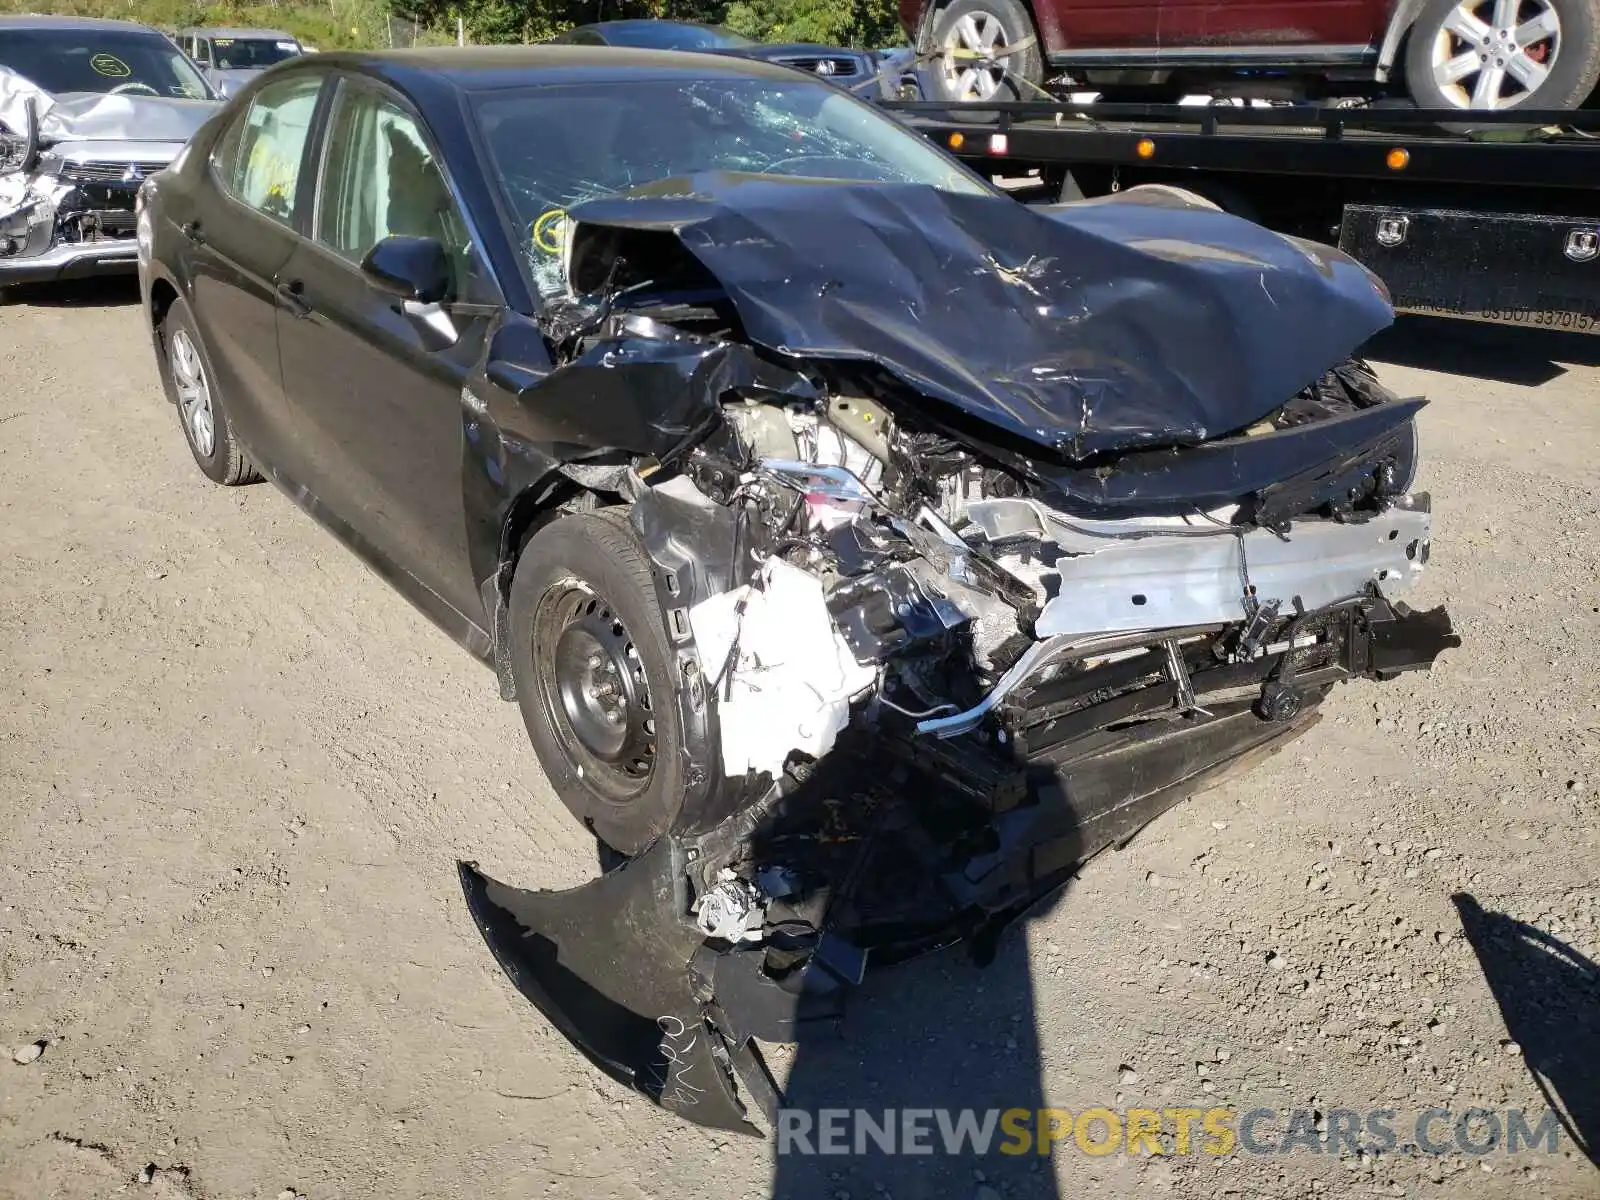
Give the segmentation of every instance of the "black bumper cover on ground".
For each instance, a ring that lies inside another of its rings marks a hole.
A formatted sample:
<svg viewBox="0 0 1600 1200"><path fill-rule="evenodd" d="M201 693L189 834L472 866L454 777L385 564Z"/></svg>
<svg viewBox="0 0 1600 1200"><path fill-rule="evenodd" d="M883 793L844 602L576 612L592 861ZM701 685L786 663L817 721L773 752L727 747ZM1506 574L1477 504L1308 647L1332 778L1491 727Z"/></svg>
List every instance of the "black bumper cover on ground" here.
<svg viewBox="0 0 1600 1200"><path fill-rule="evenodd" d="M975 788L936 763L883 755L881 742L842 743L784 805L863 809L873 814L845 860L838 860L826 915L803 956L776 955L796 968L774 972L769 947L708 943L689 916L691 849L676 834L664 837L636 859L579 888L554 893L507 888L464 862L459 868L468 906L492 953L519 989L602 1070L670 1110L702 1125L756 1133L747 1099L770 1115L778 1098L751 1040L796 1041L804 1024L841 1016L847 985L858 982L869 952L880 964L966 939L985 957L999 929L1062 887L1082 864L1108 846L1119 845L1172 805L1283 746L1316 724L1316 703L1337 678L1382 678L1430 666L1441 651L1459 644L1443 609L1418 613L1380 603L1351 615L1341 661L1301 681L1309 703L1287 720L1265 720L1249 700L1217 704L1182 721L1151 721L1088 753L1062 748L1021 768L1027 794L991 804L981 827L930 829L929 812L970 812ZM775 825L757 829L748 840L758 857L790 836Z"/></svg>

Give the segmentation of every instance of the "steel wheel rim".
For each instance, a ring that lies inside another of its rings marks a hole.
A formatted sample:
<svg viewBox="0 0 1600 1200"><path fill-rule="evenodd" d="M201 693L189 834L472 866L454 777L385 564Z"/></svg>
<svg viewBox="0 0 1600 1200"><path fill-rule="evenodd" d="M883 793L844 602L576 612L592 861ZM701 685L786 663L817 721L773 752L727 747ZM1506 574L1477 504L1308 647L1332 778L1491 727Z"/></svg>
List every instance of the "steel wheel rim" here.
<svg viewBox="0 0 1600 1200"><path fill-rule="evenodd" d="M542 703L565 756L579 775L615 802L632 801L650 786L656 765L656 727L645 670L631 635L611 605L581 580L567 579L548 587L535 608L531 646Z"/></svg>
<svg viewBox="0 0 1600 1200"><path fill-rule="evenodd" d="M185 330L179 329L172 336L169 357L173 377L178 396L181 415L199 453L209 459L215 447L215 419L210 392L203 365L193 341Z"/></svg>
<svg viewBox="0 0 1600 1200"><path fill-rule="evenodd" d="M1005 79L1004 52L1009 45L1003 24L995 14L979 10L959 17L946 35L940 60L946 94L962 102L980 102L992 99Z"/></svg>
<svg viewBox="0 0 1600 1200"><path fill-rule="evenodd" d="M1448 15L1432 41L1431 66L1434 82L1448 103L1457 108L1500 112L1521 104L1546 81L1561 51L1561 22L1550 0L1463 0Z"/></svg>

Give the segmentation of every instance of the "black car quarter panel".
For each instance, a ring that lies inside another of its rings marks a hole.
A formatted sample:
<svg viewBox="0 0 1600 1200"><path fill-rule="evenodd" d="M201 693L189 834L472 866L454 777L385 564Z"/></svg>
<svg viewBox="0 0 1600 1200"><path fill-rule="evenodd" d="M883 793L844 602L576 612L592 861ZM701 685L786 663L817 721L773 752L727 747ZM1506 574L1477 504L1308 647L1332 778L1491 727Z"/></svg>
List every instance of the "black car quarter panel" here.
<svg viewBox="0 0 1600 1200"><path fill-rule="evenodd" d="M283 460L290 441L279 361L276 322L278 273L293 251L297 184L324 72L298 74L263 87L218 139L209 164L210 179L194 189L192 218L184 224L195 317L236 432L259 464L267 469L293 466Z"/></svg>
<svg viewBox="0 0 1600 1200"><path fill-rule="evenodd" d="M465 226L419 119L397 101L372 87L345 80L330 110L309 240L302 241L280 275L290 295L279 307L278 332L286 395L300 440L296 455L304 484L360 538L365 552L424 585L423 604L439 599L476 624L484 620L467 556L461 477L463 448L461 388L479 359L487 318L463 312L453 301L481 287ZM419 306L376 288L359 267L376 243L389 236L432 237L444 246L456 270L452 297L441 305Z"/></svg>

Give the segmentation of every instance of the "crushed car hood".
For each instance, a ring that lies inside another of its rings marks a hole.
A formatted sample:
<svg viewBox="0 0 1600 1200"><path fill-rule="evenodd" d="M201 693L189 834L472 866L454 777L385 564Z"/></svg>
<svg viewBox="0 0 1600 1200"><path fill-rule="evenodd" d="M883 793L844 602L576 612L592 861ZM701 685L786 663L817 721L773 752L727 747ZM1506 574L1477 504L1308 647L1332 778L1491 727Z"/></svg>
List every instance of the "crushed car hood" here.
<svg viewBox="0 0 1600 1200"><path fill-rule="evenodd" d="M1026 444L1076 462L1109 452L1198 443L1255 423L1392 320L1392 310L1368 271L1336 250L1294 241L1213 209L1132 202L1031 208L999 194L958 194L920 185L853 184L715 173L658 182L644 193L587 202L571 211L569 281L578 292L602 287L607 276L605 229L675 237L726 293L752 342L788 356L877 362L915 391Z"/></svg>
<svg viewBox="0 0 1600 1200"><path fill-rule="evenodd" d="M18 136L26 130L25 100L35 100L41 147L68 141L144 141L185 143L217 109L218 101L154 96L142 94L48 93L14 71L0 68L0 122Z"/></svg>

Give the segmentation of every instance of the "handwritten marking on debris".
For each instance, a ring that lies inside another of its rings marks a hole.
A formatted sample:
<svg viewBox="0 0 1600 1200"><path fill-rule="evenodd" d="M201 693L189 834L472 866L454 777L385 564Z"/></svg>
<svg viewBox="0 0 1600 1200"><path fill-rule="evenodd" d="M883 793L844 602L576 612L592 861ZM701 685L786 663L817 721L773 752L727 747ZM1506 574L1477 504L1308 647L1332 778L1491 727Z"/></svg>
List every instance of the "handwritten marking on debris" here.
<svg viewBox="0 0 1600 1200"><path fill-rule="evenodd" d="M663 1034L658 1049L668 1064L665 1077L662 1081L661 1104L665 1107L687 1108L698 1104L703 1090L689 1082L685 1076L690 1068L688 1056L695 1046L699 1036L697 1032L690 1032L681 1019L670 1014L658 1016L657 1023Z"/></svg>

